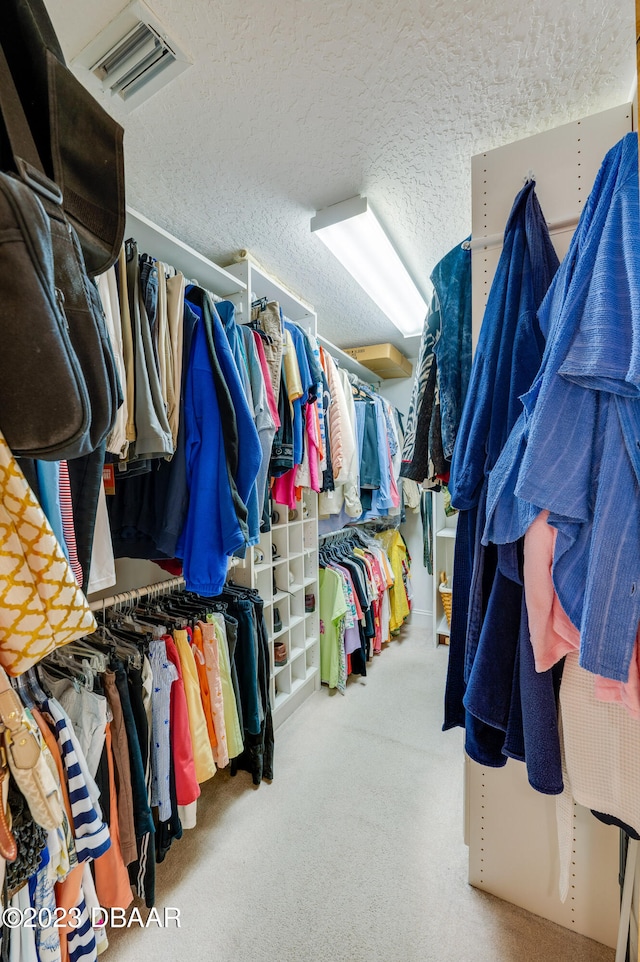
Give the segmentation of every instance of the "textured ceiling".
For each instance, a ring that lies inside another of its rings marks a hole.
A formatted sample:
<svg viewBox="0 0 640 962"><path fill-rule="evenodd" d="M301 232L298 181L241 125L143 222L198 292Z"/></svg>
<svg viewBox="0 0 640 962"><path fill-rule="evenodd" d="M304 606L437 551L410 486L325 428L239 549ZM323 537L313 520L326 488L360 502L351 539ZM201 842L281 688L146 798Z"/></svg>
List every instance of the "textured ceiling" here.
<svg viewBox="0 0 640 962"><path fill-rule="evenodd" d="M268 270L317 309L319 331L340 347L392 340L406 354L417 354L417 339L404 340L308 229L313 211L359 193L365 193L418 284L426 288L433 265L471 230L470 156L627 101L634 76L634 0L360 0L150 0L153 10L191 55L195 65L134 112L126 114L116 100L102 100L125 127L127 202L219 263L226 264L244 247ZM68 60L126 5L120 0L46 0ZM515 171L514 196L525 172Z"/></svg>

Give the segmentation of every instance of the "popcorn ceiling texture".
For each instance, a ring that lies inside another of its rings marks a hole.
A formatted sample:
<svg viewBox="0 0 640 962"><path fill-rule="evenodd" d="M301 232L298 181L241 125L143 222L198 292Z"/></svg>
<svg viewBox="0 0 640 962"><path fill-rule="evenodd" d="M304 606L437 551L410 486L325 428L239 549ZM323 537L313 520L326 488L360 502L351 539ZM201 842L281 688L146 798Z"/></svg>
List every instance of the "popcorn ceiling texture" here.
<svg viewBox="0 0 640 962"><path fill-rule="evenodd" d="M243 0L150 0L153 10L191 55L195 65L129 115L111 98L104 104L126 127L127 202L220 264L228 264L242 247L318 311L318 330L340 347L390 341L410 356L417 352L415 339L405 341L308 229L315 210L362 192L366 195L418 284L428 293L428 276L439 259L471 230L470 156L627 101L635 72L634 0L527 0ZM124 5L121 0L46 0L67 58L71 59ZM514 174L514 194L526 170Z"/></svg>

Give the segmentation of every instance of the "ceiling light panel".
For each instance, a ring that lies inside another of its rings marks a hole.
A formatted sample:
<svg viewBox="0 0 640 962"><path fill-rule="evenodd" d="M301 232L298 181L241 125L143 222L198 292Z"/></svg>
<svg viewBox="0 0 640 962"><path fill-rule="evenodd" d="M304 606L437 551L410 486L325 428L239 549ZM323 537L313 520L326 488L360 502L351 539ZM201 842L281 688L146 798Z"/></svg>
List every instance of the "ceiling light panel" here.
<svg viewBox="0 0 640 962"><path fill-rule="evenodd" d="M311 223L311 228L360 285L374 302L405 337L415 336L421 333L427 309L425 300L412 279L364 197L355 197L317 212Z"/></svg>

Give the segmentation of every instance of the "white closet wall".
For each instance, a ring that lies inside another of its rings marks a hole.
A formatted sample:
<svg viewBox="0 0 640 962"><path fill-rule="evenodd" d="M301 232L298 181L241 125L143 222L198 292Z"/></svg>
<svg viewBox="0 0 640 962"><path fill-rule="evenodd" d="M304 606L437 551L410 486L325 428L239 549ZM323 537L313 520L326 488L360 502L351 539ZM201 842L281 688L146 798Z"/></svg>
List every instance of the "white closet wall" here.
<svg viewBox="0 0 640 962"><path fill-rule="evenodd" d="M558 896L558 849L556 837L555 799L538 794L528 786L524 764L510 760L503 769L486 768L465 759L465 837L469 844L469 880L473 885L610 946L615 946L619 907L618 868L618 829L602 825L586 810L575 805L571 891L564 905ZM575 226L607 150L631 129L631 105L623 106L477 156L472 159L472 230L474 244L472 267L474 344L477 339L489 291L501 251L501 243L476 246L479 239L503 232L514 199L530 170L535 177L537 194L545 216L552 226L552 238L560 259L565 254ZM552 225L571 221L573 225L556 231Z"/></svg>
<svg viewBox="0 0 640 962"><path fill-rule="evenodd" d="M566 253L574 230L606 152L632 128L632 105L626 104L607 111L473 157L472 162L472 235L474 239L472 261L473 325L473 341L475 347L489 293L502 248L501 243L495 243L495 236L503 233L515 196L531 173L536 181L536 192L543 212L551 228L552 239L560 260ZM489 246L477 246L483 237L489 238ZM554 228L558 223L566 225L562 230Z"/></svg>

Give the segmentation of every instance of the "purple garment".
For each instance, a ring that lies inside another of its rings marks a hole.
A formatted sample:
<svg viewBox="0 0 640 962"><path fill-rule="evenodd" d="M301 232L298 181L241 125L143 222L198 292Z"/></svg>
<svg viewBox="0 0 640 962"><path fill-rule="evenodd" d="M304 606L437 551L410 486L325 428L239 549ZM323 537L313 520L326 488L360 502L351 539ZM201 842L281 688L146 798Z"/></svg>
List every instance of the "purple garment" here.
<svg viewBox="0 0 640 962"><path fill-rule="evenodd" d="M349 655L361 648L361 641L357 617L357 613L353 626L349 628L345 627L344 638L345 655ZM334 564L331 566L345 578L347 591L346 595L347 605L351 608L355 608L355 590L352 578L349 571L341 566Z"/></svg>

